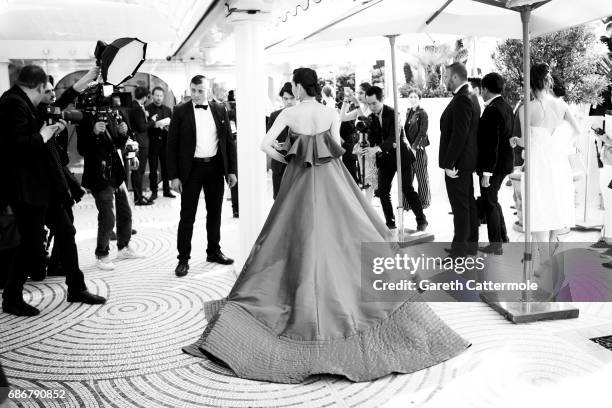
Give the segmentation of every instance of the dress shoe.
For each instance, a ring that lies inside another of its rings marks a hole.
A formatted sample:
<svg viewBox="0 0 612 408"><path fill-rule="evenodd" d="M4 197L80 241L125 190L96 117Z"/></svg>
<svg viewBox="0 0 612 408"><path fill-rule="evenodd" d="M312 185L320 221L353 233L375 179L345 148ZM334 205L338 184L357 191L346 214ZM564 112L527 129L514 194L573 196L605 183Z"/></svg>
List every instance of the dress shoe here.
<svg viewBox="0 0 612 408"><path fill-rule="evenodd" d="M164 197L171 198L176 198L176 196L170 191L165 191L163 194Z"/></svg>
<svg viewBox="0 0 612 408"><path fill-rule="evenodd" d="M496 245L490 244L490 245L483 247L478 248L479 251L488 254L503 255L503 250L501 246L502 245Z"/></svg>
<svg viewBox="0 0 612 408"><path fill-rule="evenodd" d="M599 240L599 241L591 245L590 248L599 249L607 249L612 248L612 245L608 244L605 240Z"/></svg>
<svg viewBox="0 0 612 408"><path fill-rule="evenodd" d="M36 308L28 304L21 299L14 302L9 302L3 301L2 306L3 312L19 316L25 316L27 317L39 315L40 311Z"/></svg>
<svg viewBox="0 0 612 408"><path fill-rule="evenodd" d="M148 200L147 199L143 197L135 202L135 205L138 206L146 206L154 204Z"/></svg>
<svg viewBox="0 0 612 408"><path fill-rule="evenodd" d="M158 193L156 192L152 192L150 196L146 199L151 202L155 201L158 197Z"/></svg>
<svg viewBox="0 0 612 408"><path fill-rule="evenodd" d="M229 265L234 263L234 260L225 256L221 251L218 251L212 254L208 254L206 261L208 262L212 262L217 263L224 265Z"/></svg>
<svg viewBox="0 0 612 408"><path fill-rule="evenodd" d="M67 297L67 301L72 303L76 302L79 303L83 303L93 305L98 305L106 303L106 298L98 295L93 294L86 289L80 292L74 293L69 292Z"/></svg>
<svg viewBox="0 0 612 408"><path fill-rule="evenodd" d="M417 224L417 231L423 232L427 229L428 225L428 222L426 221L424 221Z"/></svg>
<svg viewBox="0 0 612 408"><path fill-rule="evenodd" d="M612 269L612 262L605 262L607 263L602 263L602 265L603 267L608 269Z"/></svg>
<svg viewBox="0 0 612 408"><path fill-rule="evenodd" d="M178 277L183 277L187 275L189 269L189 265L187 261L179 261L179 262L175 270L175 275Z"/></svg>
<svg viewBox="0 0 612 408"><path fill-rule="evenodd" d="M239 218L239 212L235 211L237 212L233 212L233 218Z"/></svg>
<svg viewBox="0 0 612 408"><path fill-rule="evenodd" d="M388 229L393 230L397 228L395 223L391 224L386 224Z"/></svg>
<svg viewBox="0 0 612 408"><path fill-rule="evenodd" d="M131 233L132 235L136 235L137 234L137 230L133 229L132 228Z"/></svg>

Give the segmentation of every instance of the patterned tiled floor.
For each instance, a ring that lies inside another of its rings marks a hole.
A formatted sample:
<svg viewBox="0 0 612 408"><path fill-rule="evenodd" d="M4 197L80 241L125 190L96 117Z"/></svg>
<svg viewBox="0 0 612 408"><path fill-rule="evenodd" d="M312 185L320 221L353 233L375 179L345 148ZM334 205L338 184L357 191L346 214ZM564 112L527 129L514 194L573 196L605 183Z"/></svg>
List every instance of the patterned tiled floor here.
<svg viewBox="0 0 612 408"><path fill-rule="evenodd" d="M570 321L545 322L518 326L510 324L486 306L478 303L458 304L437 303L431 305L449 325L474 344L468 351L454 360L410 375L395 375L367 383L353 383L338 377L317 377L299 385L284 385L242 380L212 362L199 360L182 353L181 347L197 339L205 324L202 311L203 302L226 295L235 278L234 269L207 264L204 259L204 210L200 212L195 230L192 268L187 278L175 279L175 234L179 209L178 200L160 199L156 206L134 209L134 225L138 232L133 241L134 247L148 256L144 260L118 262L118 269L109 273L94 269L96 214L92 199L88 198L76 208L80 260L91 290L109 297L107 305L92 307L65 303L65 287L59 278L49 278L41 283L27 283L26 300L43 310L39 317L26 319L0 314L0 359L14 389L58 389L64 392L64 399L15 399L7 406L32 407L427 407L594 406L588 402L608 396L612 362L612 353L586 340L590 336L612 334L612 305L596 303L580 305L581 317ZM451 221L446 200L436 199L428 211L431 227L439 241L449 240ZM229 202L225 202L221 245L229 256L237 252L237 220L232 219ZM596 234L573 235L571 240L593 240ZM502 194L506 210L511 192L506 188Z"/></svg>

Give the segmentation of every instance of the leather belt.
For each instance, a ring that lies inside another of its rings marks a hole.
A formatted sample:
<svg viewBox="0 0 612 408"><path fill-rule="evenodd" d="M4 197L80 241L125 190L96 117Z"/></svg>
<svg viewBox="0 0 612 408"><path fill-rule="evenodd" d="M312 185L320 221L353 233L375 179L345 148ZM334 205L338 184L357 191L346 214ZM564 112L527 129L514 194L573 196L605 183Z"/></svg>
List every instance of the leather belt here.
<svg viewBox="0 0 612 408"><path fill-rule="evenodd" d="M214 157L214 156L212 157L204 157L202 158L198 157L194 157L193 161L197 163L208 163L213 161Z"/></svg>

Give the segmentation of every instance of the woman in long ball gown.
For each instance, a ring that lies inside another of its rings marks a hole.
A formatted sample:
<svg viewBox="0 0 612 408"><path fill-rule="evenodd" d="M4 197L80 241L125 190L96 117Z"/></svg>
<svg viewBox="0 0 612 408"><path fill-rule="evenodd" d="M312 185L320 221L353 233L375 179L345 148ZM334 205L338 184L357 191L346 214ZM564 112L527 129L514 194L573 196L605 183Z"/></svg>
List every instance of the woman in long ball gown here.
<svg viewBox="0 0 612 408"><path fill-rule="evenodd" d="M460 353L470 345L445 324L415 293L411 298L393 302L364 301L361 291L361 242L383 242L390 237L389 231L369 204L341 160L343 150L340 145L339 118L336 112L316 102L315 97L319 92L316 72L307 68L298 68L293 75L293 91L300 104L282 111L262 143L262 149L274 159L288 163L277 198L235 284L225 299L207 303L204 308L208 324L198 342L183 349L186 353L222 361L242 378L283 383L298 383L315 374L338 374L354 381L369 381L395 372L410 373L440 363ZM275 139L286 126L290 128L288 152L284 157L272 147Z"/></svg>

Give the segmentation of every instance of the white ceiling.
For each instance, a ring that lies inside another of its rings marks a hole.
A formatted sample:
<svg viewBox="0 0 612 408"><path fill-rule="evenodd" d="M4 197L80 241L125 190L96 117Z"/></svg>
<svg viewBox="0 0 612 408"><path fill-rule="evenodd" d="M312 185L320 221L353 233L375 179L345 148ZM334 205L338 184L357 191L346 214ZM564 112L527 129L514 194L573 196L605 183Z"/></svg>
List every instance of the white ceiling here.
<svg viewBox="0 0 612 408"><path fill-rule="evenodd" d="M0 57L19 58L88 58L95 47L95 41L99 39L108 42L120 37L136 37L148 43L148 58L163 58L173 53L195 26L213 0L0 0ZM40 53L43 55L19 55Z"/></svg>

